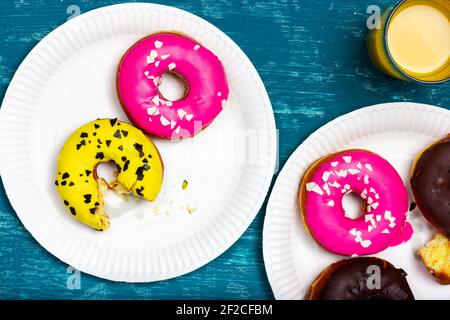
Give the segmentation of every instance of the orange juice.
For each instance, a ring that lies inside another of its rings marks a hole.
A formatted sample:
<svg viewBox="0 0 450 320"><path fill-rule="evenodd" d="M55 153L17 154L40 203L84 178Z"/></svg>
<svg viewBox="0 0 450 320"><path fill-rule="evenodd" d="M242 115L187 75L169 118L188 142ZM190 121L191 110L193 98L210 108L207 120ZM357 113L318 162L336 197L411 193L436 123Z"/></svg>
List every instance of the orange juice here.
<svg viewBox="0 0 450 320"><path fill-rule="evenodd" d="M396 6L389 9L382 17L381 29L370 30L368 36L368 46L369 54L377 67L386 74L402 79L413 80L424 83L433 83L445 81L450 78L450 0L403 0Z"/></svg>

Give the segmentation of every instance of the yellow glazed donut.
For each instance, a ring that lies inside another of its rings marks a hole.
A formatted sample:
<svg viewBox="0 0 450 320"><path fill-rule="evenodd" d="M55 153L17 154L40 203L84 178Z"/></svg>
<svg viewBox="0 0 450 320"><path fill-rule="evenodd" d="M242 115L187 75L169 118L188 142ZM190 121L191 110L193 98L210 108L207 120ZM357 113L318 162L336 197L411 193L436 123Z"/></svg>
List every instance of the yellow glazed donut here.
<svg viewBox="0 0 450 320"><path fill-rule="evenodd" d="M103 230L109 228L109 219L103 209L104 203L97 179L96 168L100 162L114 161L119 169L117 179L119 184L130 193L149 201L153 201L161 189L163 174L163 164L158 151L153 142L138 129L127 123L113 119L98 119L82 126L69 137L62 148L57 161L57 176L55 182L56 188L65 205L72 215L80 221L98 230Z"/></svg>

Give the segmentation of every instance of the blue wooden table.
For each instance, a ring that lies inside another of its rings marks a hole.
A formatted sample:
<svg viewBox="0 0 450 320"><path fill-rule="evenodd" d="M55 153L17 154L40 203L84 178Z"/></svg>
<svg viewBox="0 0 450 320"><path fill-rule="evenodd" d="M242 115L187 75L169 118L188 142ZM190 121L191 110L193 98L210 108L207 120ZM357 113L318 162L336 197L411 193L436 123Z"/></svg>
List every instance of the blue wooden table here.
<svg viewBox="0 0 450 320"><path fill-rule="evenodd" d="M247 54L260 74L270 95L280 135L280 165L284 163L302 140L319 127L338 116L363 106L392 101L413 101L449 108L450 83L432 86L423 86L390 79L379 73L371 64L365 50L367 7L373 3L385 9L393 0L337 0L333 1L307 0L234 1L228 0L178 0L162 2L191 12L211 22L231 37ZM73 275L65 264L55 258L40 246L21 225L1 186L0 191L0 298L54 299L205 299L273 299L265 272L262 254L262 231L265 205L247 231L226 253L207 265L189 274L172 280L146 284L134 284L116 283L81 274L80 289L67 284ZM13 75L22 60L38 41L74 14L115 3L120 1L66 0L1 0L0 8L0 94L2 98Z"/></svg>

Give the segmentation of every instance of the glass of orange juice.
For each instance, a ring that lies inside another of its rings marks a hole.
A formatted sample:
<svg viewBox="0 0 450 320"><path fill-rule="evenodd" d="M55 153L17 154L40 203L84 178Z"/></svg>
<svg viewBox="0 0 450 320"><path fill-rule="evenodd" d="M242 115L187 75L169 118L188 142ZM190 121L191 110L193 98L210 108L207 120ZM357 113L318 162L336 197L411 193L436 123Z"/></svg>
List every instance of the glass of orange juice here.
<svg viewBox="0 0 450 320"><path fill-rule="evenodd" d="M381 17L380 28L369 30L367 40L368 52L374 64L384 73L403 80L409 80L421 83L437 83L446 81L450 79L450 0L403 0L387 9Z"/></svg>

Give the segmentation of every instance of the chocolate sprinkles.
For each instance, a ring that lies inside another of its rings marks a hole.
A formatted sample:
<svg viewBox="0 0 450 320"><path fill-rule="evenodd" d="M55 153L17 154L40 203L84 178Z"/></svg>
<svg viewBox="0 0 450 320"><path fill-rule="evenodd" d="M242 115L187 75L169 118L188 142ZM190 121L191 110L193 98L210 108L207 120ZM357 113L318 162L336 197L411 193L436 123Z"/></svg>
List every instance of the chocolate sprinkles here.
<svg viewBox="0 0 450 320"><path fill-rule="evenodd" d="M127 171L128 167L130 163L130 160L126 160L124 164L123 171L123 172Z"/></svg>
<svg viewBox="0 0 450 320"><path fill-rule="evenodd" d="M120 139L121 137L121 133L119 129L117 130L116 131L113 135L114 137Z"/></svg>
<svg viewBox="0 0 450 320"><path fill-rule="evenodd" d="M142 166L137 168L136 172L137 178L138 182L139 181L143 180L144 176L144 171L148 171L150 168L148 164L146 164Z"/></svg>
<svg viewBox="0 0 450 320"><path fill-rule="evenodd" d="M81 146L85 146L86 145L86 141L84 139L82 140L81 140L79 144L76 145L78 151L81 147Z"/></svg>
<svg viewBox="0 0 450 320"><path fill-rule="evenodd" d="M143 197L144 196L143 193L144 188L142 185L140 188L136 188L136 194Z"/></svg>
<svg viewBox="0 0 450 320"><path fill-rule="evenodd" d="M87 204L89 204L91 201L92 195L90 194L85 194L84 197L85 200L83 201Z"/></svg>
<svg viewBox="0 0 450 320"><path fill-rule="evenodd" d="M144 157L143 146L141 144L137 143L136 143L133 145L135 149L139 152L139 157L142 157L140 158Z"/></svg>

